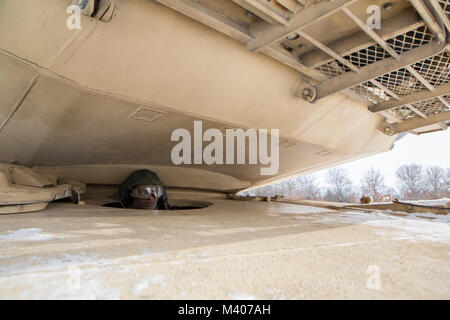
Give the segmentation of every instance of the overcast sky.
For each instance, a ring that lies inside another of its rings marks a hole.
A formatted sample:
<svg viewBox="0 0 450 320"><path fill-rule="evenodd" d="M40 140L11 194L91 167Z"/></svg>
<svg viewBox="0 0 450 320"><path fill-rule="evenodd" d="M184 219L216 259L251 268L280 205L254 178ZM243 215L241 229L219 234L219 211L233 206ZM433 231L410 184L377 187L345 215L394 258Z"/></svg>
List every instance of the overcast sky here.
<svg viewBox="0 0 450 320"><path fill-rule="evenodd" d="M386 185L396 188L396 179L395 172L399 166L405 164L416 163L425 166L436 165L446 168L450 167L450 130L424 134L419 136L411 134L408 134L400 140L396 142L393 150L370 157L345 164L340 166L346 169L354 184L359 186L361 177L365 171L372 167L379 169L384 176ZM318 172L318 181L323 183L324 171Z"/></svg>

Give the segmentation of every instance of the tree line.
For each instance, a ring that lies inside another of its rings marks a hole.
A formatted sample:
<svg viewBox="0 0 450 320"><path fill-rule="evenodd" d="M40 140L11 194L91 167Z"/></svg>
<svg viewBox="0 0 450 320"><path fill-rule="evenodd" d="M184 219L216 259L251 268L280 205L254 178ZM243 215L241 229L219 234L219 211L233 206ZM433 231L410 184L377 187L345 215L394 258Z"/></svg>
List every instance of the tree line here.
<svg viewBox="0 0 450 320"><path fill-rule="evenodd" d="M450 196L450 168L444 168L436 166L423 167L422 165L412 163L400 166L396 171L396 186L386 186L384 177L380 171L373 167L364 172L359 184L354 184L349 177L348 173L343 167L337 167L327 170L325 174L325 183L318 183L317 175L313 174L304 175L294 178L288 180L249 191L247 194L255 196L271 196L280 195L290 199L315 200L321 200L337 202L359 202L361 197L371 197L373 202L379 202L382 196L391 195L392 197L404 200L424 200L445 198Z"/></svg>

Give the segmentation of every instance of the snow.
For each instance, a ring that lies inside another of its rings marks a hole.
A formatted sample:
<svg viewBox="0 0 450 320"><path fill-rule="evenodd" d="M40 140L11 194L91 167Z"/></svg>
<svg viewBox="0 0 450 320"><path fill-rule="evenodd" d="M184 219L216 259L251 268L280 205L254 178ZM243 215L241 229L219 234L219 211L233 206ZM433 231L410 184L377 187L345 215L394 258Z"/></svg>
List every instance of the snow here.
<svg viewBox="0 0 450 320"><path fill-rule="evenodd" d="M405 214L401 216L395 216L386 211L375 211L370 213L362 212L338 212L331 215L322 216L314 221L320 223L332 223L359 224L383 228L383 230L376 230L377 233L384 235L392 235L394 239L401 240L407 239L413 241L424 240L450 244L450 215L438 215L431 213L427 213Z"/></svg>
<svg viewBox="0 0 450 320"><path fill-rule="evenodd" d="M450 198L441 198L443 199L427 200L414 200L416 201L408 200L401 200L401 202L414 204L428 206L443 206L448 202L450 202Z"/></svg>
<svg viewBox="0 0 450 320"><path fill-rule="evenodd" d="M279 289L275 289L267 288L264 290L266 294L270 295L272 300L285 300L286 298L284 291L285 290Z"/></svg>
<svg viewBox="0 0 450 320"><path fill-rule="evenodd" d="M136 281L132 284L134 294L139 296L140 295L144 293L149 287L149 285L155 285L166 286L166 281L165 283L166 275L156 274L155 275L151 275L146 277L145 279Z"/></svg>
<svg viewBox="0 0 450 320"><path fill-rule="evenodd" d="M50 257L41 257L33 256L12 264L0 266L0 274L4 275L19 275L26 272L38 272L47 271L66 270L72 266L76 266L80 267L87 264L96 263L99 256L95 254L87 254L82 252L79 254L62 254Z"/></svg>
<svg viewBox="0 0 450 320"><path fill-rule="evenodd" d="M230 299L235 300L257 300L259 299L254 296L249 294L243 293L229 293L228 296Z"/></svg>
<svg viewBox="0 0 450 320"><path fill-rule="evenodd" d="M0 235L0 240L5 240L17 242L36 242L45 241L53 239L61 239L61 237L55 237L49 234L42 233L42 229L38 228L27 228L25 229L20 229L12 231L8 231L7 234Z"/></svg>

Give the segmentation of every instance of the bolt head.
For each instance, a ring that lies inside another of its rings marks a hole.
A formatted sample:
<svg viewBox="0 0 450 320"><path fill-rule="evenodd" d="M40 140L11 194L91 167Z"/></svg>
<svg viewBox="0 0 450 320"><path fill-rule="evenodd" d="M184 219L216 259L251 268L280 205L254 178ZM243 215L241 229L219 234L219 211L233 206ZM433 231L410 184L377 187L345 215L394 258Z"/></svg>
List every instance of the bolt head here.
<svg viewBox="0 0 450 320"><path fill-rule="evenodd" d="M254 16L255 15L251 12L247 10L246 10L245 14L248 18L252 19Z"/></svg>
<svg viewBox="0 0 450 320"><path fill-rule="evenodd" d="M387 10L388 10L392 9L394 4L392 3L394 2L386 2L385 4L384 2L383 8Z"/></svg>
<svg viewBox="0 0 450 320"><path fill-rule="evenodd" d="M286 38L289 40L295 40L299 38L299 34L298 33L294 33L292 34L287 36Z"/></svg>
<svg viewBox="0 0 450 320"><path fill-rule="evenodd" d="M384 127L384 133L387 135L391 136L393 135L395 130L394 129L391 125L388 125Z"/></svg>
<svg viewBox="0 0 450 320"><path fill-rule="evenodd" d="M303 96L303 97L307 98L310 97L312 93L310 88L303 88L302 92Z"/></svg>

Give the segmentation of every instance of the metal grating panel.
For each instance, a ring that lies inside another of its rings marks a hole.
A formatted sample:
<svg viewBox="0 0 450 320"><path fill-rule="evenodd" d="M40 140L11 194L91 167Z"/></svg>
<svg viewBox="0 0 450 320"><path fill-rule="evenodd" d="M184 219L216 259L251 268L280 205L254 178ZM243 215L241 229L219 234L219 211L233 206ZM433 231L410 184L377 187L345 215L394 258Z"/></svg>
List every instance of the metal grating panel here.
<svg viewBox="0 0 450 320"><path fill-rule="evenodd" d="M386 40L390 47L391 47L399 54L401 54L415 48L417 48L432 41L433 37L432 32L431 34L426 26L421 26L417 28L409 31L394 38Z"/></svg>
<svg viewBox="0 0 450 320"><path fill-rule="evenodd" d="M426 100L420 101L412 104L412 106L428 116L434 114L450 111L450 109L437 98L433 98ZM395 108L390 110L390 113L402 120L406 120L414 118L421 117L419 115L410 109L406 105L401 107ZM448 101L450 100L450 94L443 97Z"/></svg>
<svg viewBox="0 0 450 320"><path fill-rule="evenodd" d="M442 53L416 63L411 66L416 70L433 86L438 86L449 82L450 78L450 58L447 52L443 51ZM377 78L375 79L400 96L404 96L419 91L426 89L411 73L404 68L403 68ZM381 95L380 99L369 97L365 94L361 92L360 85L353 87L352 90L366 98L370 103L374 104L391 99L384 91L378 91ZM404 112L409 114L409 110Z"/></svg>
<svg viewBox="0 0 450 320"><path fill-rule="evenodd" d="M404 68L397 70L377 78L376 79L399 96L403 96L408 95L412 93L426 89L411 73Z"/></svg>
<svg viewBox="0 0 450 320"><path fill-rule="evenodd" d="M359 69L370 64L384 59L390 56L382 47L376 44L352 53L343 57ZM350 69L339 62L339 61L335 60L317 67L316 69L329 77L334 77L345 72L351 71Z"/></svg>
<svg viewBox="0 0 450 320"><path fill-rule="evenodd" d="M417 72L433 86L437 86L449 82L450 64L450 57L445 51L440 54L411 65ZM405 68L402 68L374 79L399 96L404 96L427 89L424 85ZM433 36L425 25L422 25L385 41L398 53L401 54L409 50L420 47L432 41ZM376 44L352 53L343 57L357 67L361 68L367 65L384 59L390 56L383 48ZM362 97L367 103L372 105L393 99L390 95L370 82L366 81L351 88L351 90ZM337 61L333 61L315 68L331 78L351 70ZM430 101L422 102L412 105L427 115L432 113L446 111L447 107L443 103L437 99ZM404 106L389 111L398 118L404 120L419 117L418 114L406 106Z"/></svg>
<svg viewBox="0 0 450 320"><path fill-rule="evenodd" d="M358 84L358 85L351 88L351 90L360 95L363 99L367 101L368 104L376 104L385 101L390 100L391 97L382 90L377 87L372 83L368 81Z"/></svg>
<svg viewBox="0 0 450 320"><path fill-rule="evenodd" d="M437 98L436 98L434 99L433 99L417 102L413 104L413 106L422 112L427 115L435 114L443 112L449 111L449 108L445 105Z"/></svg>
<svg viewBox="0 0 450 320"><path fill-rule="evenodd" d="M324 64L316 68L319 71L329 77L332 78L346 72L349 72L350 70L349 68L338 61L333 61L326 64Z"/></svg>
<svg viewBox="0 0 450 320"><path fill-rule="evenodd" d="M443 96L443 97L450 105L450 94L446 94L448 95Z"/></svg>
<svg viewBox="0 0 450 320"><path fill-rule="evenodd" d="M446 51L445 51L440 54L424 60L417 63L413 65L413 68L419 72L431 85L436 86L440 85L449 81L450 67L450 57Z"/></svg>
<svg viewBox="0 0 450 320"><path fill-rule="evenodd" d="M343 57L354 65L359 68L361 68L372 63L382 60L390 56L382 47L377 44L350 54L350 55Z"/></svg>
<svg viewBox="0 0 450 320"><path fill-rule="evenodd" d="M438 0L438 1L440 4L442 8L446 13L448 15L450 15L450 0Z"/></svg>
<svg viewBox="0 0 450 320"><path fill-rule="evenodd" d="M397 118L401 120L406 120L419 117L419 115L417 114L409 108L404 106L389 110L389 112Z"/></svg>
<svg viewBox="0 0 450 320"><path fill-rule="evenodd" d="M433 36L428 30L427 26L420 26L385 41L399 54L400 54L423 45L432 42ZM360 68L389 57L391 56L378 44L373 44L368 47L351 53L343 57L358 68ZM335 77L344 72L348 72L351 70L344 66L338 61L334 59L334 61L319 66L315 69L330 77ZM335 67L339 65L339 69Z"/></svg>

